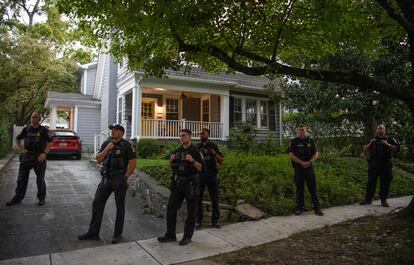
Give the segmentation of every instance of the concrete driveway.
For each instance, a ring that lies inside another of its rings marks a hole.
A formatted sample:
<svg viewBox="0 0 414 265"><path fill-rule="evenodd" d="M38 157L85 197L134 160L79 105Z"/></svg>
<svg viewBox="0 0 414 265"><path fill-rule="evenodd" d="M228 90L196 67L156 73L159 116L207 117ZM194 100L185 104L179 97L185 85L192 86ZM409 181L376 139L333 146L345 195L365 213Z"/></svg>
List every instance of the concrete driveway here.
<svg viewBox="0 0 414 265"><path fill-rule="evenodd" d="M14 194L19 164L17 158L13 158L7 174L0 178L0 260L21 257L92 247L110 244L113 232L116 208L113 196L108 200L101 231L101 241L79 241L76 236L87 231L91 215L91 207L96 188L100 180L100 175L84 160L49 160L46 172L47 195L45 206L37 206L37 200L36 196L37 190L34 171L31 172L26 196L22 204L6 208L5 204ZM144 214L145 202L139 198L133 197L128 193L126 203L126 213L123 237L125 242L151 238L163 234L166 228L165 221L148 214Z"/></svg>

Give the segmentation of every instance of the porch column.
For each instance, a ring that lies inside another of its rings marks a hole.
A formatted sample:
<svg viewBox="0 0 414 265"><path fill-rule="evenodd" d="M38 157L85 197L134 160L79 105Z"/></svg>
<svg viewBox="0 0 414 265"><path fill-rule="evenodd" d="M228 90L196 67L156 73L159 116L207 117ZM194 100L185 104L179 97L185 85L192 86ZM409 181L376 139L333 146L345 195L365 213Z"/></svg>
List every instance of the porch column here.
<svg viewBox="0 0 414 265"><path fill-rule="evenodd" d="M221 101L221 110L222 110L220 114L221 115L220 120L223 125L223 132L222 139L223 141L228 139L230 132L229 106L230 99L229 95L221 95L220 98L221 98L220 103Z"/></svg>
<svg viewBox="0 0 414 265"><path fill-rule="evenodd" d="M140 138L141 118L141 114L142 94L142 89L140 86L140 78L136 78L136 87L133 88L132 93L132 111L131 132L131 139L135 139L138 141Z"/></svg>
<svg viewBox="0 0 414 265"><path fill-rule="evenodd" d="M57 106L53 105L51 105L50 118L50 129L56 129L57 115Z"/></svg>

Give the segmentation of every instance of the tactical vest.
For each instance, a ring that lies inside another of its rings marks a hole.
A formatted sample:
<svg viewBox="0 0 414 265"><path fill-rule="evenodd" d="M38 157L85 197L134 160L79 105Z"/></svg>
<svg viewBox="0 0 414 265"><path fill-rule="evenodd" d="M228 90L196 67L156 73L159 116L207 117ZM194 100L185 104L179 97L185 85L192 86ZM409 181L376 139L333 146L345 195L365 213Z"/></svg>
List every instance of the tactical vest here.
<svg viewBox="0 0 414 265"><path fill-rule="evenodd" d="M119 170L123 170L127 168L127 162L125 159L125 153L124 149L127 143L125 140L121 140L120 142L116 143L114 147L104 161L103 165L106 170L110 172L113 171Z"/></svg>
<svg viewBox="0 0 414 265"><path fill-rule="evenodd" d="M370 149L370 160L376 161L385 162L391 159L391 150L383 144L380 142L383 140L389 140L386 138L380 138L376 137L375 140Z"/></svg>
<svg viewBox="0 0 414 265"><path fill-rule="evenodd" d="M32 131L33 127L30 125L27 129L27 133L25 137L24 144L25 149L31 152L36 153L40 153L44 150L45 146L44 141L42 143L41 135L42 131L40 126L36 131Z"/></svg>
<svg viewBox="0 0 414 265"><path fill-rule="evenodd" d="M173 174L178 176L179 177L186 177L195 176L196 172L194 166L189 162L185 160L185 158L187 154L191 154L190 149L190 148L183 150L181 147L175 154L176 159L174 161L172 166L173 172Z"/></svg>
<svg viewBox="0 0 414 265"><path fill-rule="evenodd" d="M212 146L210 145L203 145L202 142L199 146L199 149L202 154L204 159L206 163L206 167L203 167L202 173L211 173L216 174L217 172L217 164L214 156L212 153Z"/></svg>

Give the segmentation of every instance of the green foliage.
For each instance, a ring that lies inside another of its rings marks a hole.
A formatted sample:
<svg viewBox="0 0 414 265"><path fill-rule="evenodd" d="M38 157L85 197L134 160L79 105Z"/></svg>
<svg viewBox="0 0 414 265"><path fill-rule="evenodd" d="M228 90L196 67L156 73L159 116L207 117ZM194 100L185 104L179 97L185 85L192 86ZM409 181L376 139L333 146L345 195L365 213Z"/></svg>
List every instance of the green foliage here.
<svg viewBox="0 0 414 265"><path fill-rule="evenodd" d="M11 141L10 143L11 138L10 131L10 127L8 127L8 123L5 122L0 120L0 158L1 158L8 153L11 149Z"/></svg>
<svg viewBox="0 0 414 265"><path fill-rule="evenodd" d="M266 156L262 155L251 155L234 151L226 151L225 156L225 162L219 168L221 200L234 205L240 198L252 204L269 214L276 215L283 215L290 214L295 206L295 187L293 179L293 168L287 155ZM363 197L367 178L367 162L361 158L342 157L331 155L325 155L320 158L315 165L318 190L322 207L329 207L354 203ZM154 177L163 185L168 186L171 174L167 160L140 160L137 167ZM393 197L411 194L414 190L414 181L399 174L395 174L389 195ZM310 196L306 190L305 202L308 209L312 208Z"/></svg>
<svg viewBox="0 0 414 265"><path fill-rule="evenodd" d="M31 113L36 110L45 114L44 104L48 91L71 92L75 92L76 74L76 64L63 58L57 58L50 46L28 35L19 36L14 42L12 37L2 35L0 50L2 55L0 59L1 64L0 71L2 78L0 85L1 96L4 100L4 104L0 106L1 113L10 121L15 124L22 125L29 121Z"/></svg>
<svg viewBox="0 0 414 265"><path fill-rule="evenodd" d="M137 154L139 158L152 158L158 156L159 152L159 147L158 143L154 140L148 139L142 139L137 143L136 148Z"/></svg>
<svg viewBox="0 0 414 265"><path fill-rule="evenodd" d="M179 144L166 144L162 146L162 151L160 155L160 158L163 159L169 159L174 150L178 148L181 145Z"/></svg>
<svg viewBox="0 0 414 265"><path fill-rule="evenodd" d="M158 159L138 159L137 162L137 168L142 171L154 177L161 185L168 186L170 181L171 173L168 160L166 159L162 160Z"/></svg>
<svg viewBox="0 0 414 265"><path fill-rule="evenodd" d="M255 130L252 126L244 122L237 122L233 128L231 128L230 135L229 147L233 149L236 149L246 151L251 151L254 146Z"/></svg>

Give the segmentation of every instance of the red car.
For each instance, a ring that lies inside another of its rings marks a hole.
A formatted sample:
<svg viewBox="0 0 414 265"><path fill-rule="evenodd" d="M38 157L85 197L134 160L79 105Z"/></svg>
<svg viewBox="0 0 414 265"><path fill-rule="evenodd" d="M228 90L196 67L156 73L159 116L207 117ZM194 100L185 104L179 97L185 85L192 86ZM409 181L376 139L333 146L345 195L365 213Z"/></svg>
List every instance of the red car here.
<svg viewBox="0 0 414 265"><path fill-rule="evenodd" d="M81 160L81 142L79 137L74 131L65 129L50 129L49 134L53 140L51 149L50 147L49 155L54 155L58 156L59 155L76 156L76 159Z"/></svg>

